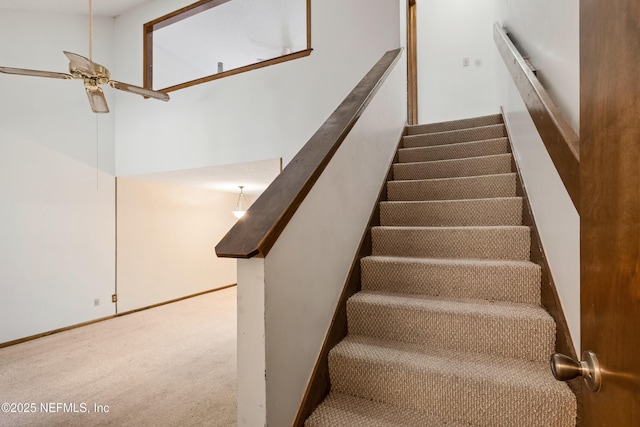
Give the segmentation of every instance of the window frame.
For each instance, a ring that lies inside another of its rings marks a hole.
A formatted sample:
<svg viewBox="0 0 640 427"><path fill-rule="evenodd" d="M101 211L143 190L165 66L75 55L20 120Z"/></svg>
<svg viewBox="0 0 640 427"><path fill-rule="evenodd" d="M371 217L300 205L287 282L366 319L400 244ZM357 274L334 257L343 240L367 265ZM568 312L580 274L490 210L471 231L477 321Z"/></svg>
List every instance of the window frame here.
<svg viewBox="0 0 640 427"><path fill-rule="evenodd" d="M311 0L306 0L306 31L307 45L305 49L255 63L188 81L160 89L153 89L153 32L222 4L232 0L201 0L197 2L162 16L143 25L143 86L148 89L158 90L164 92L170 92L234 75L309 56L312 52L311 43Z"/></svg>

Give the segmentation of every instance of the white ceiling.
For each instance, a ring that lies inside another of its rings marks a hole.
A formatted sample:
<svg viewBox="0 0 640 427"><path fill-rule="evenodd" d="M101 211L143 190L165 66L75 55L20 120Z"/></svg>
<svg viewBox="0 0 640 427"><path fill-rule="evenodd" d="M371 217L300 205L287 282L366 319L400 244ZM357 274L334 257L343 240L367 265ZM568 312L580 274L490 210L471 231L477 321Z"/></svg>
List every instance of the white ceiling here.
<svg viewBox="0 0 640 427"><path fill-rule="evenodd" d="M157 182L174 185L183 185L193 187L204 188L227 192L239 193L238 185L243 185L245 193L251 195L260 195L280 172L280 159L270 159L258 161L185 170L132 176L126 178Z"/></svg>
<svg viewBox="0 0 640 427"><path fill-rule="evenodd" d="M0 0L0 9L59 13L68 14L88 14L88 0ZM107 16L117 16L133 7L151 0L93 0L93 11L94 15Z"/></svg>

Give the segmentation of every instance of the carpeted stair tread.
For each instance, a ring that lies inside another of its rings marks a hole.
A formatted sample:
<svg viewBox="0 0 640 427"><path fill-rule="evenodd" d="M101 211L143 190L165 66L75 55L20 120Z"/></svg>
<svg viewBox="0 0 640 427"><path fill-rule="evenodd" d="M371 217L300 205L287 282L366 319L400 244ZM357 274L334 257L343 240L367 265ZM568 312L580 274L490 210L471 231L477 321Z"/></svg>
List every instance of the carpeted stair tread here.
<svg viewBox="0 0 640 427"><path fill-rule="evenodd" d="M420 162L473 157L491 155L509 153L509 144L507 138L496 138L487 140L459 143L433 146L429 147L406 148L398 149L399 163Z"/></svg>
<svg viewBox="0 0 640 427"><path fill-rule="evenodd" d="M498 124L503 124L503 119L501 114L497 114L493 115L489 115L480 117L433 123L407 126L407 134L412 135L448 131L460 129L466 129L470 128Z"/></svg>
<svg viewBox="0 0 640 427"><path fill-rule="evenodd" d="M380 202L380 225L371 228L371 255L360 259L361 291L348 298L346 305L348 335L328 353L330 394L305 423L306 427L339 426L381 426L576 427L577 399L565 383L554 380L547 362L555 347L556 323L541 305L541 266L530 262L531 230L522 224L523 198L516 195L517 176L512 171L513 158L501 114L483 117L408 127L387 185L387 201Z"/></svg>
<svg viewBox="0 0 640 427"><path fill-rule="evenodd" d="M393 172L394 180L414 180L457 177L462 177L511 173L511 166L512 156L509 152L505 154L501 154L477 157L410 163L397 163L393 165Z"/></svg>
<svg viewBox="0 0 640 427"><path fill-rule="evenodd" d="M415 135L403 136L402 143L403 148L421 147L438 145L465 142L484 140L498 138L507 137L506 128L503 123L471 128Z"/></svg>
<svg viewBox="0 0 640 427"><path fill-rule="evenodd" d="M418 257L455 258L504 259L529 260L530 244L530 228L522 226L451 227L399 227L380 226L372 228L372 255L380 255Z"/></svg>
<svg viewBox="0 0 640 427"><path fill-rule="evenodd" d="M537 305L469 299L452 299L448 298L387 292L362 291L352 296L347 303L348 328L350 334L373 337L473 353L482 353L528 360L546 361L553 352L555 343L555 323L549 314Z"/></svg>
<svg viewBox="0 0 640 427"><path fill-rule="evenodd" d="M513 197L511 198L498 198L455 200L425 201L399 201L381 202L380 207L380 220L382 226L480 226L503 225L522 225L522 197Z"/></svg>
<svg viewBox="0 0 640 427"><path fill-rule="evenodd" d="M420 412L385 404L340 393L332 392L305 422L305 427L465 427L469 424L461 424L436 418Z"/></svg>
<svg viewBox="0 0 640 427"><path fill-rule="evenodd" d="M387 192L388 200L393 201L424 200L478 199L496 197L516 197L516 173L510 173L468 177L446 178L414 180L396 180L387 182Z"/></svg>
<svg viewBox="0 0 640 427"><path fill-rule="evenodd" d="M541 270L539 266L529 261L461 259L392 257L388 256L369 256L361 259L362 289L368 291L381 291L428 295L455 298L466 298L534 304L540 304L540 290Z"/></svg>
<svg viewBox="0 0 640 427"><path fill-rule="evenodd" d="M554 380L546 362L532 362L519 359L503 358L485 354L458 352L366 337L349 335L330 351L329 358L330 377L333 391L382 402L402 408L424 412L436 417L477 426L508 427L516 426L539 427L564 427L575 426L576 410L575 397L566 384Z"/></svg>

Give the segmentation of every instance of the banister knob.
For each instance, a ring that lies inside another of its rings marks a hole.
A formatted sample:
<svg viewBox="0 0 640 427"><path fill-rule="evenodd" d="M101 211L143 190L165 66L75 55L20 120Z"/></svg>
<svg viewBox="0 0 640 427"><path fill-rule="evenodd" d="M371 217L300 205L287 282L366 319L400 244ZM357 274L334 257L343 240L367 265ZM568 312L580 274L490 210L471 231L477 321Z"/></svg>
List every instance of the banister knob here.
<svg viewBox="0 0 640 427"><path fill-rule="evenodd" d="M592 351L585 351L583 354L583 360L578 362L563 354L559 353L553 354L550 359L550 364L553 375L557 381L567 381L581 376L591 391L598 392L601 386L601 372L597 357Z"/></svg>

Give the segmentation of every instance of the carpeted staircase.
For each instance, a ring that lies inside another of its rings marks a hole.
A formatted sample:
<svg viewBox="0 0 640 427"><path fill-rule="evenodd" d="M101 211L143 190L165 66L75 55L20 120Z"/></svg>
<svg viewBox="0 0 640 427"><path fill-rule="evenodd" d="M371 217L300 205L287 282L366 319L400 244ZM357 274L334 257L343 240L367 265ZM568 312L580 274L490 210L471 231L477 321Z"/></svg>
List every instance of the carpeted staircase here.
<svg viewBox="0 0 640 427"><path fill-rule="evenodd" d="M523 198L516 197L516 180L506 132L500 115L456 121L409 127L393 169L394 180L388 182L388 200L380 205L381 226L372 228L373 255L362 259L362 290L347 301L348 335L329 354L331 393L305 423L305 427L372 426L422 426L561 427L576 426L576 399L566 384L554 381L547 362L555 344L555 322L540 305L540 267L530 262L530 229L522 225Z"/></svg>

